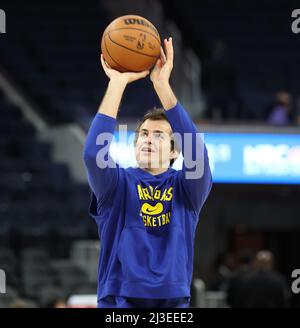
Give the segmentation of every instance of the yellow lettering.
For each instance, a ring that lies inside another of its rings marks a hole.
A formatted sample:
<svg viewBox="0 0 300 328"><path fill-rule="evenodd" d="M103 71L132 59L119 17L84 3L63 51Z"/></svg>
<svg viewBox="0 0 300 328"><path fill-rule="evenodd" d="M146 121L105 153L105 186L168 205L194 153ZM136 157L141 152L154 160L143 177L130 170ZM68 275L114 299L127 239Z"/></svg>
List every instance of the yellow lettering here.
<svg viewBox="0 0 300 328"><path fill-rule="evenodd" d="M137 185L137 187L140 201L141 200L145 200L143 194L142 190L140 185Z"/></svg>
<svg viewBox="0 0 300 328"><path fill-rule="evenodd" d="M161 191L160 190L156 190L154 197L154 199L159 200L161 195Z"/></svg>
<svg viewBox="0 0 300 328"><path fill-rule="evenodd" d="M161 216L158 216L157 218L158 222L158 226L161 226Z"/></svg>
<svg viewBox="0 0 300 328"><path fill-rule="evenodd" d="M166 224L170 223L169 217L170 219L170 213L167 213L166 218Z"/></svg>
<svg viewBox="0 0 300 328"><path fill-rule="evenodd" d="M151 186L149 186L151 197L152 201L153 199L153 187Z"/></svg>
<svg viewBox="0 0 300 328"><path fill-rule="evenodd" d="M167 190L165 189L162 196L161 201L165 200L166 196L166 194Z"/></svg>
<svg viewBox="0 0 300 328"><path fill-rule="evenodd" d="M151 223L151 217L149 216L147 216L147 225L145 226L152 226Z"/></svg>
<svg viewBox="0 0 300 328"><path fill-rule="evenodd" d="M145 200L151 200L152 198L150 194L149 193L148 189L146 188L141 189L143 190L143 195L144 193Z"/></svg>
<svg viewBox="0 0 300 328"><path fill-rule="evenodd" d="M144 226L149 227L155 227L165 225L170 223L170 219L171 213L169 212L165 214L162 214L156 217L147 215L143 215L142 217L144 225Z"/></svg>
<svg viewBox="0 0 300 328"><path fill-rule="evenodd" d="M144 225L146 226L146 216L141 217L143 218Z"/></svg>
<svg viewBox="0 0 300 328"><path fill-rule="evenodd" d="M147 227L147 216L145 215L143 215L144 226Z"/></svg>
<svg viewBox="0 0 300 328"><path fill-rule="evenodd" d="M170 201L172 198L172 189L174 188L170 187L167 192L168 196L165 197L166 202L167 201Z"/></svg>

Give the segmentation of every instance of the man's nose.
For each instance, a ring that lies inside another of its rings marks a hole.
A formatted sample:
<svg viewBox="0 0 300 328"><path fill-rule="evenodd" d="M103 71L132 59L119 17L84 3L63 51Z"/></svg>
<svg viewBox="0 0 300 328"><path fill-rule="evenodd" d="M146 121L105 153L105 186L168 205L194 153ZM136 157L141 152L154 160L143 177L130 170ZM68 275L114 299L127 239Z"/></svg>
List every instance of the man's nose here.
<svg viewBox="0 0 300 328"><path fill-rule="evenodd" d="M146 140L148 144L151 144L152 142L152 135L150 132L147 136L147 140Z"/></svg>

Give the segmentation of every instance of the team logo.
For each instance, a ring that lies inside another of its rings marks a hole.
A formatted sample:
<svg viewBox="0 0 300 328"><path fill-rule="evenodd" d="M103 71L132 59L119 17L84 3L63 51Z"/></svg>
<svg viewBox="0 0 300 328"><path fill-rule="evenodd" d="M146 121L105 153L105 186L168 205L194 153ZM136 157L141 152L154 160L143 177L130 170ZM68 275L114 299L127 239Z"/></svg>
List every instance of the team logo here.
<svg viewBox="0 0 300 328"><path fill-rule="evenodd" d="M137 45L137 49L141 49L140 50L144 48L146 37L146 35L142 33L141 33L138 40Z"/></svg>
<svg viewBox="0 0 300 328"><path fill-rule="evenodd" d="M160 214L163 210L163 205L162 203L158 203L154 206L151 205L147 203L144 203L141 208L141 212L147 215L151 215Z"/></svg>

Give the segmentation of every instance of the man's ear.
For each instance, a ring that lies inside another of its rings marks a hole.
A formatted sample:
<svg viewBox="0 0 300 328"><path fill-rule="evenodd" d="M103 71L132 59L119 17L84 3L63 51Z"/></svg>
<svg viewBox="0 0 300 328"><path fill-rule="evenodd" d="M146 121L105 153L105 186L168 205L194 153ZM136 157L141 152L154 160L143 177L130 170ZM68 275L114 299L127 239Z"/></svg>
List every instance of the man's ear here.
<svg viewBox="0 0 300 328"><path fill-rule="evenodd" d="M171 159L177 160L176 159L178 158L179 154L180 154L176 148L172 149L174 150L171 150L170 156L171 154Z"/></svg>

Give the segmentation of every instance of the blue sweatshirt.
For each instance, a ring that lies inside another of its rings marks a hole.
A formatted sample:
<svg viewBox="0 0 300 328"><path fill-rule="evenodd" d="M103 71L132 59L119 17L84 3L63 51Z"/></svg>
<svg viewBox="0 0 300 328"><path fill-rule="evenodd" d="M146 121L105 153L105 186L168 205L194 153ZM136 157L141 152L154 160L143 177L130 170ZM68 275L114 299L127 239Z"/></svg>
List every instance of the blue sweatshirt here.
<svg viewBox="0 0 300 328"><path fill-rule="evenodd" d="M202 175L196 179L187 179L185 174L188 169L183 162L182 170L177 171L171 168L159 175L153 175L139 168L122 168L113 162L108 153L105 158L116 166L112 168L99 168L95 160L101 160L97 153L108 149L110 141L105 145L96 145L97 136L102 133L107 132L113 135L116 124L115 119L100 113L96 114L88 133L83 156L87 171L89 184L92 190L92 198L90 206L90 214L97 223L101 246L100 251L98 274L98 300L108 295L122 296L138 298L163 299L167 298L190 297L190 290L193 268L193 249L195 233L200 211L210 191L212 182L206 147L203 143L194 124L179 102L175 107L165 112L173 131L182 135L187 132L193 135L193 159L204 163L204 170ZM196 137L202 144L203 152L195 153ZM184 156L185 150L183 146L182 151Z"/></svg>

